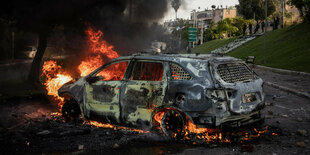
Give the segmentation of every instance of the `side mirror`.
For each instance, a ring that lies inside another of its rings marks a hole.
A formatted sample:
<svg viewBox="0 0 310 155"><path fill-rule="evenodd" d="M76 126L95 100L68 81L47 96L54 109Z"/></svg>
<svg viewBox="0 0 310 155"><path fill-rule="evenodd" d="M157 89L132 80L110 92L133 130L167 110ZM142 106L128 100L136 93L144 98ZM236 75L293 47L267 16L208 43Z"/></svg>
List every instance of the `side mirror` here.
<svg viewBox="0 0 310 155"><path fill-rule="evenodd" d="M93 76L89 77L85 80L90 84L91 84L101 80L106 79L102 76L96 76L92 77Z"/></svg>

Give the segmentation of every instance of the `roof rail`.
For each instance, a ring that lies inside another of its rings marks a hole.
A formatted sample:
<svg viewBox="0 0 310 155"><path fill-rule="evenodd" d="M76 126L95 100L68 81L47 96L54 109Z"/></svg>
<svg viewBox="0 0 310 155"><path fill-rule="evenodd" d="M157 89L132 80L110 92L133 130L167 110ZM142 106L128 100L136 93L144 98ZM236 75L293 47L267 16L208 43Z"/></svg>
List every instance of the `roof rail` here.
<svg viewBox="0 0 310 155"><path fill-rule="evenodd" d="M223 57L224 55L224 53L212 53L211 52L212 56L216 56Z"/></svg>

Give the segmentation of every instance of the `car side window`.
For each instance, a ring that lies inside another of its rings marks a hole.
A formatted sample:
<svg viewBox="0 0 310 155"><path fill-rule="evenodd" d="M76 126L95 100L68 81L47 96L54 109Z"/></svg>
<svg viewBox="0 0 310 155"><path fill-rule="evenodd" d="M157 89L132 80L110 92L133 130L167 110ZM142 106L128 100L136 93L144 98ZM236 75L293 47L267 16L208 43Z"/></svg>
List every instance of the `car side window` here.
<svg viewBox="0 0 310 155"><path fill-rule="evenodd" d="M162 81L163 71L163 67L162 63L150 62L145 62L139 61L135 63L131 76L131 80L136 80L153 81Z"/></svg>
<svg viewBox="0 0 310 155"><path fill-rule="evenodd" d="M171 76L173 80L190 80L192 79L191 75L187 72L180 66L176 64L172 63L170 63L170 70Z"/></svg>
<svg viewBox="0 0 310 155"><path fill-rule="evenodd" d="M108 66L98 73L97 72L96 76L102 76L105 77L101 80L103 81L118 81L122 80L126 71L128 64L128 62L126 61L122 61L124 62L120 62L112 64Z"/></svg>

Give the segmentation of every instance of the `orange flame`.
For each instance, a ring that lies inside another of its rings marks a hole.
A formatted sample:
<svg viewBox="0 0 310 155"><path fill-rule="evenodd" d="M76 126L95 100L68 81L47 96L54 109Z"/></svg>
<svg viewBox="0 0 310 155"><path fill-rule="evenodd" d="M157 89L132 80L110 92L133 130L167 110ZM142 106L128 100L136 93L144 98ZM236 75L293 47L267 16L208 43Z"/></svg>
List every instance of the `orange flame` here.
<svg viewBox="0 0 310 155"><path fill-rule="evenodd" d="M55 62L57 61L49 60L50 61L45 61L42 68L42 76L43 74L46 78L46 80L44 84L46 87L47 92L48 90L48 95L52 96L57 100L59 101L58 105L61 109L64 99L65 98L58 96L58 89L66 83L74 79L69 75L64 72L61 67Z"/></svg>
<svg viewBox="0 0 310 155"><path fill-rule="evenodd" d="M108 44L107 42L102 39L103 35L103 34L99 29L97 32L93 29L90 27L86 30L86 34L89 39L88 41L89 47L89 52L86 54L89 54L81 63L78 67L78 69L80 73L81 76L85 76L87 75L105 63L103 57L105 57L109 59L113 59L119 57L118 53L112 49L114 48L113 46Z"/></svg>
<svg viewBox="0 0 310 155"><path fill-rule="evenodd" d="M107 128L111 128L115 130L119 130L122 129L136 132L141 133L149 133L151 132L147 131L136 129L125 127L114 125L107 123L102 123L95 121L88 121L89 124L96 127Z"/></svg>
<svg viewBox="0 0 310 155"><path fill-rule="evenodd" d="M80 71L80 76L85 76L105 63L103 58L104 56L109 59L113 59L119 57L116 51L113 50L113 46L108 44L106 41L102 40L103 34L100 30L96 31L90 27L85 31L88 38L89 49L88 52L89 55L82 61L78 67L79 73ZM46 87L47 92L48 90L48 95L55 97L56 100L59 100L59 105L61 109L62 103L63 105L64 98L58 96L58 89L66 83L74 79L70 75L63 70L61 66L56 63L56 61L50 60L44 62L42 69L42 75L46 76L46 81L44 84ZM107 73L105 77L113 75L111 75ZM118 67L123 67L122 65Z"/></svg>
<svg viewBox="0 0 310 155"><path fill-rule="evenodd" d="M80 76L85 76L104 64L104 60L109 59L113 59L119 57L116 51L113 50L113 46L108 44L106 41L102 40L103 34L99 29L96 33L90 26L86 31L87 36L89 45L88 56L82 61L78 67L79 73L80 71ZM50 60L44 62L42 69L42 75L46 77L46 81L44 84L46 87L47 92L48 90L48 95L52 96L59 101L58 106L61 108L64 103L64 98L59 96L58 95L58 89L66 83L74 79L62 69L62 67L57 64L56 61ZM99 74L103 76L107 79L113 79L121 77L125 72L121 72L111 75L111 71L115 70L124 69L129 63L125 62L110 67ZM92 126L108 128L119 129L123 129L137 132L142 133L149 133L149 131L146 131L124 127L113 125L106 123L102 123L94 121L84 121L87 122ZM55 113L52 115L58 116L62 115L59 113Z"/></svg>
<svg viewBox="0 0 310 155"><path fill-rule="evenodd" d="M268 132L268 126L264 127L266 128L262 130L258 130L254 127L253 132L244 131L234 132L229 132L223 133L220 129L206 128L200 128L193 124L189 118L186 118L186 122L184 128L184 135L185 139L190 140L192 140L193 136L197 139L201 140L207 143L212 142L231 143L230 139L224 137L226 136L223 135L240 135L242 141L248 141L254 139L252 138L257 138L263 134ZM154 121L155 125L157 125L159 130L161 130L160 124L165 112L163 111L159 111L161 112L156 113L154 117ZM278 134L272 133L273 136L276 136Z"/></svg>

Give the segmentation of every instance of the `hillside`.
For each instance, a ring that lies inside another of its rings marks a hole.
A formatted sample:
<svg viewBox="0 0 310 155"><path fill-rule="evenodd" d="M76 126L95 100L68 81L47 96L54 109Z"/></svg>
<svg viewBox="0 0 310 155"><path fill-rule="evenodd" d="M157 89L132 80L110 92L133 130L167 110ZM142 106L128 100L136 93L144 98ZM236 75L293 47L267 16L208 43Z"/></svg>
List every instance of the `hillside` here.
<svg viewBox="0 0 310 155"><path fill-rule="evenodd" d="M238 38L236 37L232 38L226 39L215 40L209 41L201 45L197 46L193 49L192 48L192 53L205 53L203 54L207 53L211 52L211 51L221 47L235 40L236 39Z"/></svg>
<svg viewBox="0 0 310 155"><path fill-rule="evenodd" d="M264 54L265 46L264 35L259 37L248 43L232 51L228 55L244 59L244 61L247 56L252 55L256 56L255 63L266 66L285 69L292 70L307 72L310 72L310 24L303 23L301 24L278 30L267 33L267 62L268 63L264 64Z"/></svg>

